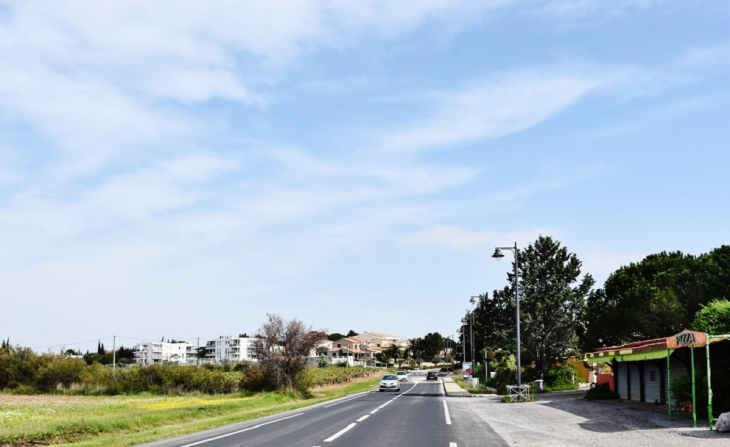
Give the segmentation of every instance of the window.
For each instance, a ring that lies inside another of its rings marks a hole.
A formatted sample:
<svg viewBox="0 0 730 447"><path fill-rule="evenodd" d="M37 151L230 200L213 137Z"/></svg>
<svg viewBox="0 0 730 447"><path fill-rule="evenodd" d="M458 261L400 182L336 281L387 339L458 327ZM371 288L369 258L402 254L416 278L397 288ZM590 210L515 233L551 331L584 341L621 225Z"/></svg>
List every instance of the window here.
<svg viewBox="0 0 730 447"><path fill-rule="evenodd" d="M337 347L340 348L341 348L341 344L337 344Z"/></svg>
<svg viewBox="0 0 730 447"><path fill-rule="evenodd" d="M656 379L656 372L655 370L651 370L650 373L650 381L655 381Z"/></svg>

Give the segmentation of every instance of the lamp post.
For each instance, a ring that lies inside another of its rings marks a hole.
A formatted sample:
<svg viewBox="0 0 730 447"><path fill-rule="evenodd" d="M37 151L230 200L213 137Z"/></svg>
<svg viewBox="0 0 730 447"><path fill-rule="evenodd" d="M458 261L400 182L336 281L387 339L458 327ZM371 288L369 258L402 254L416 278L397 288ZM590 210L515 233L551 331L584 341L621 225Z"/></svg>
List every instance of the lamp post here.
<svg viewBox="0 0 730 447"><path fill-rule="evenodd" d="M521 351L520 340L520 312L518 288L518 250L516 241L514 247L497 247L492 257L499 261L504 256L501 250L509 250L513 252L515 258L514 269L514 280L516 315L516 352L517 374L517 384L521 392L521 364L520 355Z"/></svg>
<svg viewBox="0 0 730 447"><path fill-rule="evenodd" d="M476 364L475 359L475 353L473 331L474 320L473 316L474 310L470 311L471 321L470 329L471 343L471 349L472 361L475 367ZM480 298L480 296L471 296L470 299L470 303L473 304L477 303Z"/></svg>

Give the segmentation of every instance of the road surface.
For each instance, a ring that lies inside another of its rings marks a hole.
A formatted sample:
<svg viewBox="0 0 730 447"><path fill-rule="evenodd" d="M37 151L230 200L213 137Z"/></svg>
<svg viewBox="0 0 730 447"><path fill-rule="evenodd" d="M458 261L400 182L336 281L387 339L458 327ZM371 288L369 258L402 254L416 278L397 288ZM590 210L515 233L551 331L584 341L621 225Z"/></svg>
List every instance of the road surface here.
<svg viewBox="0 0 730 447"><path fill-rule="evenodd" d="M318 447L364 447L369 446L390 447L419 446L439 447L504 446L508 445L461 399L445 397L441 382L425 382L422 377L411 377L407 383L403 383L401 392L368 392L298 410L180 437L146 444L150 447L231 447L235 446Z"/></svg>

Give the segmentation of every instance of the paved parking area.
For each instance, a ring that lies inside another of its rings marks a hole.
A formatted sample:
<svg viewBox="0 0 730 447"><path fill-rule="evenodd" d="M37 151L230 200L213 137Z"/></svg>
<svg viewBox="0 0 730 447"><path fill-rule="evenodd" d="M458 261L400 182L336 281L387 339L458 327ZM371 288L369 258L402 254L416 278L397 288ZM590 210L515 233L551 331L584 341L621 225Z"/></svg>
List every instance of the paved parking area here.
<svg viewBox="0 0 730 447"><path fill-rule="evenodd" d="M724 447L730 446L730 435L711 431L706 427L692 429L690 420L667 421L666 413L655 412L652 405L617 400L605 401L588 401L583 398L585 391L562 393L548 393L539 395L537 402L517 404L503 404L495 397L480 399L449 399L449 404L473 411L511 446L602 446L610 445L629 446L642 446L681 447L693 446Z"/></svg>

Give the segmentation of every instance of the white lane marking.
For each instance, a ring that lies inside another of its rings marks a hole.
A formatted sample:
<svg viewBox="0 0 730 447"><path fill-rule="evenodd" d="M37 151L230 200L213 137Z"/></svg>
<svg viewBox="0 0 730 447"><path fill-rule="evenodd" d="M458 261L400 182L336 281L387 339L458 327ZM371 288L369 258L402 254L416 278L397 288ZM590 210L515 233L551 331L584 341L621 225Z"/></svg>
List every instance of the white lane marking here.
<svg viewBox="0 0 730 447"><path fill-rule="evenodd" d="M402 395L406 394L414 389L417 384L418 386L418 383L414 383L412 387L406 391L401 394Z"/></svg>
<svg viewBox="0 0 730 447"><path fill-rule="evenodd" d="M355 424L357 423L351 423L345 428L328 438L323 441L326 442L332 442L343 434L350 430L357 425Z"/></svg>
<svg viewBox="0 0 730 447"><path fill-rule="evenodd" d="M353 398L340 401L329 405L325 405L324 408L328 408L332 406L338 405L341 403L349 402L349 401L357 399L362 396L358 396Z"/></svg>
<svg viewBox="0 0 730 447"><path fill-rule="evenodd" d="M182 446L183 447L190 447L212 441L220 439L241 433L262 427L263 426L289 419L303 415L305 413L300 413L294 415L282 418L264 423L251 427L233 432L200 441Z"/></svg>
<svg viewBox="0 0 730 447"><path fill-rule="evenodd" d="M450 442L449 445L449 447L457 447L457 443L455 442Z"/></svg>
<svg viewBox="0 0 730 447"><path fill-rule="evenodd" d="M443 403L444 407L446 424L449 425L451 425L452 424L448 408L446 401L444 399Z"/></svg>
<svg viewBox="0 0 730 447"><path fill-rule="evenodd" d="M379 409L376 409L372 411L369 413L372 414L376 413Z"/></svg>
<svg viewBox="0 0 730 447"><path fill-rule="evenodd" d="M361 422L369 417L371 415L365 415L360 418L355 421L357 422Z"/></svg>

